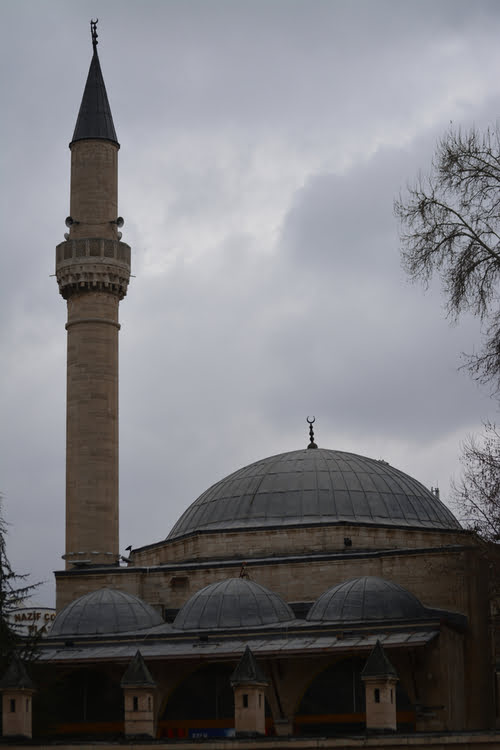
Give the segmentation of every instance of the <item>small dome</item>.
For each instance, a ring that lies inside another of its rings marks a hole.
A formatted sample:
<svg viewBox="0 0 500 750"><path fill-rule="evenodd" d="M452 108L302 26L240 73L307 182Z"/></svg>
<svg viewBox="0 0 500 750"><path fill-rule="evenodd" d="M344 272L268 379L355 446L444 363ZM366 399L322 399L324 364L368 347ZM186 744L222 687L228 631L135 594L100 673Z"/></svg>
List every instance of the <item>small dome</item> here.
<svg viewBox="0 0 500 750"><path fill-rule="evenodd" d="M178 613L173 624L174 628L189 630L253 627L280 623L295 619L292 611L279 595L254 582L244 578L231 578L207 586L193 595L183 606Z"/></svg>
<svg viewBox="0 0 500 750"><path fill-rule="evenodd" d="M381 620L412 620L424 617L427 610L415 596L398 584L378 577L368 576L349 580L331 588L321 595L313 605L307 616L308 621L350 622Z"/></svg>
<svg viewBox="0 0 500 750"><path fill-rule="evenodd" d="M304 449L268 457L240 469L212 486L190 505L174 526L167 539L171 540L198 532L214 532L290 526L337 524L357 524L436 529L461 529L460 525L451 512L437 497L419 482L385 462L350 453L326 449Z"/></svg>
<svg viewBox="0 0 500 750"><path fill-rule="evenodd" d="M164 623L161 616L157 611L137 597L128 593L116 590L103 588L80 597L63 608L54 621L50 633L50 637L108 634L147 629Z"/></svg>

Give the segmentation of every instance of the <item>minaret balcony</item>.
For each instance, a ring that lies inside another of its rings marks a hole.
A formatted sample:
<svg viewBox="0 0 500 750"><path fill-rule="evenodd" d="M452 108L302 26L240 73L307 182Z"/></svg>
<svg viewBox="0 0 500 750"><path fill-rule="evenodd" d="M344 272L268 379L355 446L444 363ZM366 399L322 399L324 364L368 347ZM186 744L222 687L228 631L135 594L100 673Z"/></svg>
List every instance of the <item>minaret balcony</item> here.
<svg viewBox="0 0 500 750"><path fill-rule="evenodd" d="M88 291L105 291L118 295L120 300L126 295L130 274L131 249L129 245L117 240L101 238L85 238L81 239L70 239L59 244L56 248L56 276L61 295L66 299L73 294Z"/></svg>

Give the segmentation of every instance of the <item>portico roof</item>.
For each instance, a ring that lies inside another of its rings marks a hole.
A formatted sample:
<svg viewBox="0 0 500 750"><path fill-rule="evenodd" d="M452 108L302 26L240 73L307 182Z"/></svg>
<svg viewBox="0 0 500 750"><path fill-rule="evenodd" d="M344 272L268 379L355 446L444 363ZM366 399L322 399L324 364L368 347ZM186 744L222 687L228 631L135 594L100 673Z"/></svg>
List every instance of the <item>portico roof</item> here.
<svg viewBox="0 0 500 750"><path fill-rule="evenodd" d="M286 634L276 637L266 635L262 637L225 637L219 634L205 638L185 640L186 639L143 641L140 645L141 654L145 660L181 659L196 660L209 656L213 658L239 658L249 643L255 657L264 656L299 657L344 652L370 652L379 640L385 649L420 647L439 636L439 626L419 630L367 633L310 635L305 634ZM66 646L59 644L45 649L40 653L39 661L55 663L109 661L129 661L137 651L138 641L133 639L103 643L84 643Z"/></svg>

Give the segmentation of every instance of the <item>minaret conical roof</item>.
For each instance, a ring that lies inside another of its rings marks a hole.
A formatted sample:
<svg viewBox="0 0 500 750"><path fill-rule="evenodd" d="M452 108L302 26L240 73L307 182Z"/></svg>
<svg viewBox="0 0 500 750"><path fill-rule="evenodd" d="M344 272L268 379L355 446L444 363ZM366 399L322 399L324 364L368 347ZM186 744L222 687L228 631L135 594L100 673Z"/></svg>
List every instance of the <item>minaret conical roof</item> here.
<svg viewBox="0 0 500 750"><path fill-rule="evenodd" d="M14 652L8 667L2 678L0 680L0 690L15 689L23 689L34 690L35 688L34 684L29 676L23 663L15 651Z"/></svg>
<svg viewBox="0 0 500 750"><path fill-rule="evenodd" d="M389 660L382 645L378 639L376 644L370 654L362 671L361 676L364 677L393 677L397 678L397 673L394 667Z"/></svg>
<svg viewBox="0 0 500 750"><path fill-rule="evenodd" d="M104 139L118 143L106 90L97 51L97 41L93 36L93 54L75 128L73 136L72 143L79 140L90 139Z"/></svg>
<svg viewBox="0 0 500 750"><path fill-rule="evenodd" d="M151 675L150 671L145 663L140 650L138 650L129 664L127 669L121 681L121 687L156 687L156 683Z"/></svg>
<svg viewBox="0 0 500 750"><path fill-rule="evenodd" d="M245 651L231 676L230 680L232 686L256 684L268 684L267 679L260 668L249 646L247 644Z"/></svg>

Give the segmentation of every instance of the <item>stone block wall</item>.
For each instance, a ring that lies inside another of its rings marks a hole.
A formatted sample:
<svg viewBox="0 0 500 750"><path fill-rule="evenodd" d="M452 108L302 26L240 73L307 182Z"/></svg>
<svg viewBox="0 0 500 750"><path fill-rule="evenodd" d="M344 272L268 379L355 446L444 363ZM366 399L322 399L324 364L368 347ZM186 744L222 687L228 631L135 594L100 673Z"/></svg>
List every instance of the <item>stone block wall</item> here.
<svg viewBox="0 0 500 750"><path fill-rule="evenodd" d="M110 223L117 219L118 153L119 145L108 141L99 139L76 141L71 147L71 185L70 214L75 223L71 226L70 235L72 240L84 237L99 237L117 239L117 225Z"/></svg>
<svg viewBox="0 0 500 750"><path fill-rule="evenodd" d="M66 558L68 562L87 560L92 563L114 564L118 558L118 311L119 298L113 294L84 291L80 294L72 294L68 300L67 389L66 515Z"/></svg>
<svg viewBox="0 0 500 750"><path fill-rule="evenodd" d="M350 539L350 551L434 547L466 544L471 532L375 526L368 525L331 525L287 527L238 531L227 531L216 533L200 533L176 540L167 541L134 550L132 554L133 564L137 566L146 565L150 566L192 560L201 560L237 557L245 559L268 556L270 552L274 555L317 553L346 550L345 539Z"/></svg>
<svg viewBox="0 0 500 750"><path fill-rule="evenodd" d="M480 592L473 581L469 584L469 572L474 564L474 549L452 547L446 548L381 552L363 555L344 555L315 560L306 556L276 560L269 558L254 565L249 560L246 570L251 579L279 594L288 602L301 601L312 601L329 588L348 579L368 575L379 576L400 584L417 596L425 606L447 609L471 616L471 596L477 603L478 612L482 612L485 605ZM77 597L101 587L108 586L135 594L157 608L178 609L194 593L209 584L240 575L241 561L221 565L202 562L193 567L180 564L147 568L115 568L64 573L57 572L57 606L58 610Z"/></svg>

